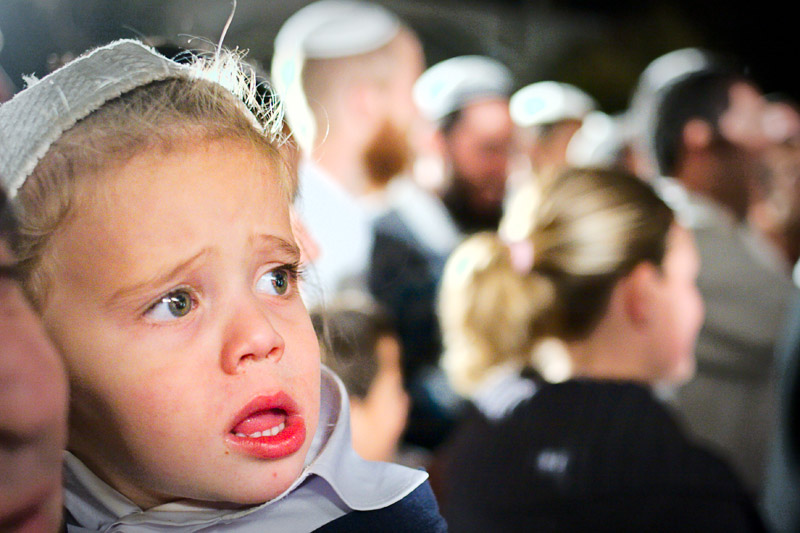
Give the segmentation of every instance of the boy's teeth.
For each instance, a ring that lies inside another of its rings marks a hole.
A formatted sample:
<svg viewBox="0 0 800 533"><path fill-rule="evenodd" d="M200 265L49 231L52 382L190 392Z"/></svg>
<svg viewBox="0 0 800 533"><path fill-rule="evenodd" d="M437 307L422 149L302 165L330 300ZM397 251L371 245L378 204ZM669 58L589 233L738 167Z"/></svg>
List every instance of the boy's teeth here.
<svg viewBox="0 0 800 533"><path fill-rule="evenodd" d="M242 433L236 433L236 436L239 437L258 438L264 436L272 436L276 435L285 429L285 423L282 423L270 429L246 435Z"/></svg>

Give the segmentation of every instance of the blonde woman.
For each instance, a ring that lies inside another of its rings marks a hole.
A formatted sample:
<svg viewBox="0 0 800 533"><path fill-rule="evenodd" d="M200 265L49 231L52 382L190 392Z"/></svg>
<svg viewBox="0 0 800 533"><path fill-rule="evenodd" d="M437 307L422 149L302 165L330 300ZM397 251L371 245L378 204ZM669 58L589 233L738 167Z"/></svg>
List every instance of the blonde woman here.
<svg viewBox="0 0 800 533"><path fill-rule="evenodd" d="M482 233L464 242L447 261L440 296L440 312L446 350L443 362L455 388L471 398L475 408L446 451L442 492L444 513L452 531L626 531L749 531L763 528L755 509L726 464L688 440L651 391L658 384L679 384L691 378L694 368L693 346L703 319L703 305L695 283L700 263L691 234L677 223L671 211L646 183L630 175L609 171L571 169L562 174L539 193L525 195L512 204L501 229L502 236ZM563 346L571 368L570 380L549 384L533 371L530 354L546 339L557 338Z"/></svg>

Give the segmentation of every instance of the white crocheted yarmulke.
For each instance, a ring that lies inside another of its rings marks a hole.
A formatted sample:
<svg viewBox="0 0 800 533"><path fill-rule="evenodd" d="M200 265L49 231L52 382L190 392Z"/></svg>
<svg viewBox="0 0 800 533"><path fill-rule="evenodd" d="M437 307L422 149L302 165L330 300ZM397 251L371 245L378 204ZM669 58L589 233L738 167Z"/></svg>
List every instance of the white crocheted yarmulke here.
<svg viewBox="0 0 800 533"><path fill-rule="evenodd" d="M319 0L304 7L289 17L281 27L274 41L274 51L271 68L271 80L285 105L288 119L297 140L305 151L311 152L317 134L316 122L305 96L302 78L305 62L310 59L329 59L356 56L375 51L391 42L401 29L401 21L391 11L376 3L358 0Z"/></svg>
<svg viewBox="0 0 800 533"><path fill-rule="evenodd" d="M14 196L49 148L66 130L108 101L142 85L169 78L189 76L190 69L160 55L151 48L135 40L119 40L91 51L41 79L32 83L8 102L0 106L0 182L10 198Z"/></svg>
<svg viewBox="0 0 800 533"><path fill-rule="evenodd" d="M597 105L593 98L583 91L572 85L553 81L542 81L524 87L513 94L509 103L512 120L519 126L523 128L558 122L571 119L581 120L588 114L596 109Z"/></svg>
<svg viewBox="0 0 800 533"><path fill-rule="evenodd" d="M485 56L470 55L450 58L428 68L415 83L413 90L413 98L421 113L427 119L435 122L473 102L486 98L498 97L507 98L511 93L513 82L512 72L504 65L495 59Z"/></svg>

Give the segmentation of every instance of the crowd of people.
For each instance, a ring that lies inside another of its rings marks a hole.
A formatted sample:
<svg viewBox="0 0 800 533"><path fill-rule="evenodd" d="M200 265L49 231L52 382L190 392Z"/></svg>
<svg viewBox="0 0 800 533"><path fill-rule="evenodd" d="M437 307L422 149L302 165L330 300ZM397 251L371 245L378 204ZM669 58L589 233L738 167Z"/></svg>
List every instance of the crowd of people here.
<svg viewBox="0 0 800 533"><path fill-rule="evenodd" d="M642 73L624 114L607 115L585 90L553 79L522 86L496 57L465 54L426 67L422 43L411 27L382 5L360 0L317 0L293 14L277 33L271 71L262 72L222 46L204 55L125 39L85 52L0 104L0 526L2 531L608 531L800 531L800 419L797 411L800 350L800 189L800 107L785 95L767 95L732 59L701 49L678 49L654 60Z"/></svg>

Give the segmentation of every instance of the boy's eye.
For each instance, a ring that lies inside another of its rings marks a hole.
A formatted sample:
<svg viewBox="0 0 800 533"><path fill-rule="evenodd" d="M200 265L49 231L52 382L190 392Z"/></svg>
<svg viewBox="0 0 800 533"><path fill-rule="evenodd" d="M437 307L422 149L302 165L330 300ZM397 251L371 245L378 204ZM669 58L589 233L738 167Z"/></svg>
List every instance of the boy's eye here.
<svg viewBox="0 0 800 533"><path fill-rule="evenodd" d="M181 289L172 292L164 296L147 311L147 315L154 320L163 321L173 320L185 316L192 310L194 303L190 294L187 290Z"/></svg>
<svg viewBox="0 0 800 533"><path fill-rule="evenodd" d="M289 291L292 280L292 274L288 269L281 267L266 273L257 281L256 288L257 291L279 296L285 295Z"/></svg>

